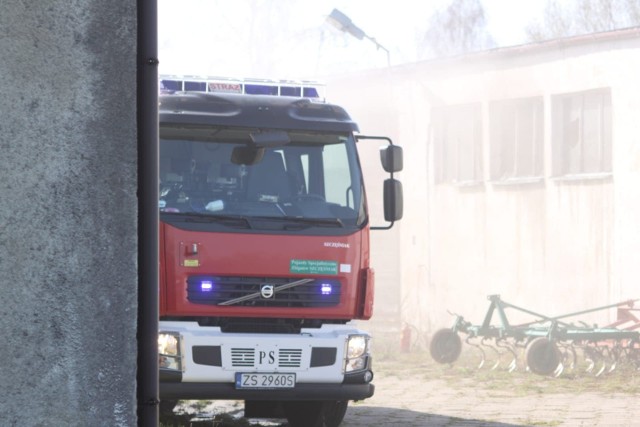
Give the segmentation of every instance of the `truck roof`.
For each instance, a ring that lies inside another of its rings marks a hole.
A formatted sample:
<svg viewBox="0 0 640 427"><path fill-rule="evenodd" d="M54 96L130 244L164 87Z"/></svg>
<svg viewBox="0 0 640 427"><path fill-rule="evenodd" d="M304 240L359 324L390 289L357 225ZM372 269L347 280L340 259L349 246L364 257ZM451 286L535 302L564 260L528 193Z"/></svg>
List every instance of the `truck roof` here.
<svg viewBox="0 0 640 427"><path fill-rule="evenodd" d="M333 104L315 102L307 98L263 95L252 95L224 93L184 92L177 92L170 94L161 94L159 98L159 123L210 125L277 129L340 132L356 132L360 129L343 108Z"/></svg>

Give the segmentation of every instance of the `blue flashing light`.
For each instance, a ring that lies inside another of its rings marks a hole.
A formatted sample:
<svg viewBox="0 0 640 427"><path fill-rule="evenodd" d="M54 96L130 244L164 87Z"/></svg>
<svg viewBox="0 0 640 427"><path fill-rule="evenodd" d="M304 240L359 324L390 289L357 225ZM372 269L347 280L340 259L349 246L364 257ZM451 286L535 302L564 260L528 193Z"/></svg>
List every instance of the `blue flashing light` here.
<svg viewBox="0 0 640 427"><path fill-rule="evenodd" d="M160 90L175 91L181 91L182 89L182 81L178 80L168 79L164 79L160 80Z"/></svg>
<svg viewBox="0 0 640 427"><path fill-rule="evenodd" d="M325 283L321 284L321 294L324 295L331 295L333 291L332 285L328 283Z"/></svg>
<svg viewBox="0 0 640 427"><path fill-rule="evenodd" d="M211 292L213 289L213 282L210 280L202 280L200 284L200 288L202 292Z"/></svg>
<svg viewBox="0 0 640 427"><path fill-rule="evenodd" d="M313 87L304 87L303 92L303 97L310 98L320 98L317 88Z"/></svg>
<svg viewBox="0 0 640 427"><path fill-rule="evenodd" d="M241 93L256 95L289 96L316 99L322 102L320 83L297 81L255 80L216 78L200 77L193 79L174 76L160 76L159 81L159 85L160 93L172 93L180 91L195 92L218 92Z"/></svg>
<svg viewBox="0 0 640 427"><path fill-rule="evenodd" d="M191 91L206 92L207 84L206 82L202 81L184 81L184 90L187 91Z"/></svg>
<svg viewBox="0 0 640 427"><path fill-rule="evenodd" d="M250 84L245 84L245 93L249 94L266 95L278 95L278 87L272 85Z"/></svg>
<svg viewBox="0 0 640 427"><path fill-rule="evenodd" d="M301 95L301 89L300 87L282 86L281 89L281 95L283 96L287 96L300 97Z"/></svg>

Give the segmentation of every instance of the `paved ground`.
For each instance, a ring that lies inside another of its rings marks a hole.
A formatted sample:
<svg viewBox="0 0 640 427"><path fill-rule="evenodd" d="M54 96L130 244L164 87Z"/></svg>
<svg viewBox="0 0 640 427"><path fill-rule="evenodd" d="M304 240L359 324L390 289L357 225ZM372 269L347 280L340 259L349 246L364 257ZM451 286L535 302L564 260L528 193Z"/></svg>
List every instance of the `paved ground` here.
<svg viewBox="0 0 640 427"><path fill-rule="evenodd" d="M640 373L629 367L598 377L579 370L567 372L559 378L545 377L526 372L522 367L512 373L500 368L493 371L486 367L476 370L477 361L467 358L453 366L438 365L426 354L415 353L376 362L375 395L370 399L350 404L342 427L402 426L413 427L446 426L476 426L499 427L526 426L591 426L640 427ZM237 402L220 402L208 407L206 411L219 412L226 406L229 412L241 415L241 404ZM260 426L285 426L283 421L266 422L262 419Z"/></svg>
<svg viewBox="0 0 640 427"><path fill-rule="evenodd" d="M347 427L392 426L448 426L494 426L640 426L640 400L637 394L590 392L578 393L522 394L516 390L494 390L475 387L463 388L451 387L443 381L410 381L383 374L376 382L377 391L373 398L350 406L342 426Z"/></svg>
<svg viewBox="0 0 640 427"><path fill-rule="evenodd" d="M376 394L370 399L350 405L343 427L398 426L489 426L493 427L508 426L640 426L640 373L630 368L617 370L599 377L576 370L557 378L543 377L527 372L521 366L517 372L508 373L506 369L492 371L485 367L482 371L475 368L476 364L467 360L465 365L451 367L434 364L428 355L412 355L400 360L383 362L377 369Z"/></svg>

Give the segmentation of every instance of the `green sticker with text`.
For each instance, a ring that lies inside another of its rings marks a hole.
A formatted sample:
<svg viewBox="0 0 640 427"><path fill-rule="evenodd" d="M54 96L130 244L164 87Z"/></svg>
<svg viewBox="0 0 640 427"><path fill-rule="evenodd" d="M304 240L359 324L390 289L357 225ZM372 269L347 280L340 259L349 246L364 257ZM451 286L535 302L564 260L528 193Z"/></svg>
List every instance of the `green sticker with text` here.
<svg viewBox="0 0 640 427"><path fill-rule="evenodd" d="M290 272L299 274L338 275L338 263L333 261L311 260L296 260L294 259L290 261Z"/></svg>

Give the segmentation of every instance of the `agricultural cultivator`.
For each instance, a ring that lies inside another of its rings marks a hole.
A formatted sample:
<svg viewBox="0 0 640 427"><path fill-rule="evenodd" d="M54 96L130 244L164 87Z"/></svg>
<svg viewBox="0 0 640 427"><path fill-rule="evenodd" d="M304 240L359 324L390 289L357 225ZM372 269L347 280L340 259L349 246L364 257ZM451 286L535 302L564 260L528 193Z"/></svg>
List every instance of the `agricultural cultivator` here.
<svg viewBox="0 0 640 427"><path fill-rule="evenodd" d="M429 345L431 356L437 363L452 364L459 358L462 350L462 340L459 334L466 334L465 343L478 349L481 354L480 368L484 366L489 352L496 358L491 368L496 370L508 355L511 360L507 367L510 373L518 368L518 356L524 354L524 368L536 374L560 376L564 372L569 372L583 365L586 372L592 373L598 376L606 372L612 372L621 362L630 362L635 369L640 369L640 321L637 314L640 309L634 308L635 299L587 310L551 317L528 310L503 301L499 295L489 295L490 304L482 325L473 325L457 314L453 327L441 329L434 334ZM563 320L585 314L613 308L617 308L617 320L606 326L589 325L583 322L569 323ZM506 309L513 309L533 316L536 320L518 325L511 325L506 313ZM494 323L494 313L498 319ZM581 363L581 356L585 363Z"/></svg>

